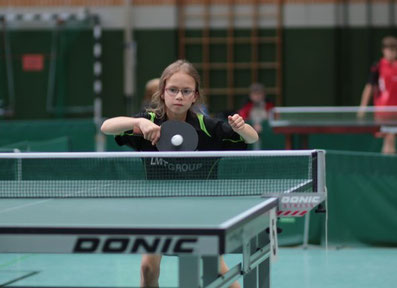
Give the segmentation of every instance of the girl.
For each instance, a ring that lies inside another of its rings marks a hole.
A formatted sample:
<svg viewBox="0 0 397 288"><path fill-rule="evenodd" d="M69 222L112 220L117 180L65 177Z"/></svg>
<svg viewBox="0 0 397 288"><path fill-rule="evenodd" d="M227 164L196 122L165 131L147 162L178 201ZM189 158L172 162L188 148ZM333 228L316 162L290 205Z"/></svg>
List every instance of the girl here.
<svg viewBox="0 0 397 288"><path fill-rule="evenodd" d="M198 73L191 63L184 60L179 60L170 65L164 70L160 79L158 90L153 96L150 108L134 117L117 117L106 120L100 128L104 134L117 135L115 139L119 145L127 145L138 151L157 151L156 144L160 137L160 125L167 120L185 121L192 125L197 131L199 140L197 151L216 150L237 150L246 149L247 145L258 141L258 134L250 125L246 124L241 116L237 114L228 117L228 123L220 120L210 118L195 112L195 106L202 101L202 94L200 90L200 78ZM158 287L158 281L160 270L161 255L143 255L141 265L141 287ZM228 269L222 257L219 265L223 275ZM132 134L133 127L139 128L143 135L138 137ZM241 286L236 282L231 287L236 288Z"/></svg>

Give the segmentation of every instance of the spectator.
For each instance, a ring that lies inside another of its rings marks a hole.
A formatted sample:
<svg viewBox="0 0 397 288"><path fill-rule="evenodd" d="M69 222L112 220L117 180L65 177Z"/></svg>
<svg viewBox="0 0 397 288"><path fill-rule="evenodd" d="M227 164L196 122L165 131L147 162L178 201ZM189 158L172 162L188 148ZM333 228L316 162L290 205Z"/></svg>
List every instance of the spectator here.
<svg viewBox="0 0 397 288"><path fill-rule="evenodd" d="M150 105L152 98L153 94L157 91L159 86L160 80L159 78L155 78L150 80L146 83L145 90L145 92L144 97L142 101L141 110L145 110L145 109L150 107Z"/></svg>
<svg viewBox="0 0 397 288"><path fill-rule="evenodd" d="M264 85L257 83L253 83L250 87L250 91L249 98L247 102L238 112L239 115L242 116L245 121L250 121L255 129L258 133L262 132L262 124L264 120L267 120L269 111L274 105L268 101L267 101L266 97L266 93Z"/></svg>

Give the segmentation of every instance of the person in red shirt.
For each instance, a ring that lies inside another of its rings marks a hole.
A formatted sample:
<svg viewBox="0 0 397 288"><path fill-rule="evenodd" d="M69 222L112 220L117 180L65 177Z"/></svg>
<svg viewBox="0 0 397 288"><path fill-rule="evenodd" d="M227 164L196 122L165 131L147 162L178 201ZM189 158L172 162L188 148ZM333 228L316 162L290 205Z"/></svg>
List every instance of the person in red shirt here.
<svg viewBox="0 0 397 288"><path fill-rule="evenodd" d="M264 121L268 119L268 114L271 108L275 107L271 102L266 101L266 93L264 85L260 83L253 83L250 87L250 92L249 97L247 103L237 112L245 121L249 121L258 134L261 134ZM261 150L261 141L257 141L252 148L255 150Z"/></svg>
<svg viewBox="0 0 397 288"><path fill-rule="evenodd" d="M264 85L257 83L253 83L250 87L250 91L249 98L247 102L237 113L246 121L250 121L255 129L259 134L262 130L262 122L268 118L268 113L274 105L266 100L266 93Z"/></svg>
<svg viewBox="0 0 397 288"><path fill-rule="evenodd" d="M371 68L369 78L364 88L361 99L360 107L364 108L369 105L372 95L374 96L373 102L374 106L397 106L397 38L390 36L388 36L382 39L382 51L383 57L375 64ZM395 135L392 133L382 133L381 135L384 139L382 149L382 153L387 154L396 154L395 139ZM363 112L359 112L359 117L363 117Z"/></svg>

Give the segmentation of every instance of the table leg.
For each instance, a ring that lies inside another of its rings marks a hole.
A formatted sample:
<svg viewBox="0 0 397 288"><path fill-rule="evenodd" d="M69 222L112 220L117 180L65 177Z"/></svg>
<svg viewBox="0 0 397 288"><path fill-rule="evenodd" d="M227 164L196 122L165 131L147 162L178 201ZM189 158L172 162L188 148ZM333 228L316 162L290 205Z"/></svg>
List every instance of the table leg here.
<svg viewBox="0 0 397 288"><path fill-rule="evenodd" d="M308 213L305 215L304 222L304 227L303 244L303 248L306 249L308 248L309 237L310 221L310 213Z"/></svg>
<svg viewBox="0 0 397 288"><path fill-rule="evenodd" d="M195 288L202 287L201 278L201 257L196 255L181 255L179 258L179 287L190 287Z"/></svg>
<svg viewBox="0 0 397 288"><path fill-rule="evenodd" d="M300 149L308 149L309 145L309 135L307 134L301 134L300 137Z"/></svg>
<svg viewBox="0 0 397 288"><path fill-rule="evenodd" d="M259 288L270 288L270 260L271 256L263 262L258 266L258 278ZM258 237L258 239L259 247L263 247L268 244L270 243L269 236L267 233L261 233Z"/></svg>
<svg viewBox="0 0 397 288"><path fill-rule="evenodd" d="M250 264L251 260L244 261L244 262L246 266L248 262L249 267L245 266L244 268L246 273L244 276L244 287L258 287L258 268L256 267L252 269L251 270ZM243 258L245 256L244 255L248 255L248 259L256 250L258 246L256 236L255 238L248 242L244 247L245 251L243 251Z"/></svg>
<svg viewBox="0 0 397 288"><path fill-rule="evenodd" d="M293 135L291 134L285 134L285 149L288 150L292 150L293 148Z"/></svg>
<svg viewBox="0 0 397 288"><path fill-rule="evenodd" d="M219 257L217 256L204 256L202 257L203 265L203 283L204 287L208 285L214 281L219 275Z"/></svg>
<svg viewBox="0 0 397 288"><path fill-rule="evenodd" d="M297 136L297 140L298 140L296 149L308 149L309 145L309 135L307 134L298 134ZM294 135L292 134L285 134L285 148L286 150L290 150L294 149Z"/></svg>

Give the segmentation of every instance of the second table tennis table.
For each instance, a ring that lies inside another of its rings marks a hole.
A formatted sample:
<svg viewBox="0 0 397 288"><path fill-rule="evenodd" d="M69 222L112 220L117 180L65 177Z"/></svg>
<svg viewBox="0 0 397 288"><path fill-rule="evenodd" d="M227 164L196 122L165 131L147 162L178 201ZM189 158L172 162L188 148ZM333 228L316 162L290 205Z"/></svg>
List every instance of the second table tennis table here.
<svg viewBox="0 0 397 288"><path fill-rule="evenodd" d="M289 150L295 148L293 141L295 134L299 137L299 148L304 149L308 149L309 145L309 135L314 134L374 134L380 132L397 134L397 106L379 107L368 107L364 108L351 106L326 106L322 107L274 107L269 114L269 123L274 133L285 134L285 149Z"/></svg>

